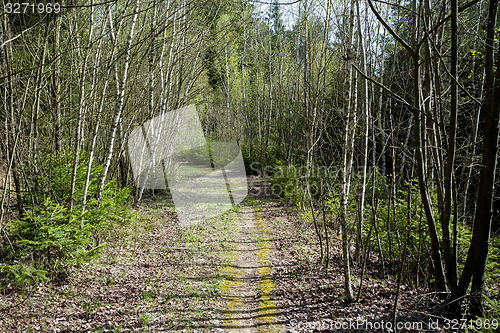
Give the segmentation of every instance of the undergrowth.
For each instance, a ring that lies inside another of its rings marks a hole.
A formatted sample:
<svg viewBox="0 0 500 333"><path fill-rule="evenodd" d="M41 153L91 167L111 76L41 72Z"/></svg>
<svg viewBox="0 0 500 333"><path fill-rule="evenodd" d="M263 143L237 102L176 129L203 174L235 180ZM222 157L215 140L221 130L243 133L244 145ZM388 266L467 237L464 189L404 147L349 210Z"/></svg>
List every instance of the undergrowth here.
<svg viewBox="0 0 500 333"><path fill-rule="evenodd" d="M97 256L105 245L104 239L116 223L124 223L130 219L132 214L127 203L130 197L129 188L119 188L113 179L105 184L100 205L97 201L98 184L102 171L102 165L94 165L91 169L86 205L83 210L83 190L86 179L88 156L82 153L79 162L80 166L77 171L74 199L74 208L70 211L68 207L72 169L72 158L68 155L52 156L43 160L39 170L48 170L39 174L36 183L32 190L24 192L22 198L24 210L20 218L7 222L7 232L0 250L2 261L0 265L0 288L19 287L32 283L39 283L66 278L72 266L82 264ZM27 187L32 184L23 184Z"/></svg>
<svg viewBox="0 0 500 333"><path fill-rule="evenodd" d="M391 182L398 178L391 175L383 175L376 169L369 173L365 184L364 221L362 233L363 247L377 254L381 260L392 272L404 262L403 279L405 283L414 287L426 286L430 287L434 283L430 253L431 244L417 179L402 180L395 185L395 192L391 193ZM316 219L320 220L326 216L326 225L334 229L340 212L341 203L340 190L340 174L313 165L309 170L302 166L287 165L282 162L274 165L272 181L273 194L278 195L284 203L298 208L304 223L313 224ZM490 243L488 260L486 266L485 280L487 293L490 297L486 300L489 307L488 315L492 318L500 315L498 308L500 296L498 289L500 282L500 237L494 235ZM360 174L353 174L351 180L349 198L346 203L348 233L355 236L359 215L359 201L362 185ZM472 236L472 229L459 218L457 225L457 271L462 272ZM429 189L439 239L442 239L442 229L439 224L438 195L436 186ZM325 201L326 214L322 215L322 200ZM453 214L449 220L453 221Z"/></svg>

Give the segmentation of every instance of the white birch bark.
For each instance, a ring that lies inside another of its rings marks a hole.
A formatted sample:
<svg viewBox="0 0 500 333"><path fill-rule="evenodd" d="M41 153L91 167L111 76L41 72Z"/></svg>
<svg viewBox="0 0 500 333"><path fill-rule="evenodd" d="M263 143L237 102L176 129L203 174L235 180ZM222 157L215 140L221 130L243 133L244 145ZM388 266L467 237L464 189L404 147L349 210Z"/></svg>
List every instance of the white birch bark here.
<svg viewBox="0 0 500 333"><path fill-rule="evenodd" d="M130 60L131 46L134 35L134 30L138 14L139 0L137 0L133 12L133 16L126 44L126 51L123 70L121 80L119 84L118 95L118 99L111 129L110 140L108 150L103 169L103 171L98 188L97 197L98 206L101 204L103 190L111 162L112 156L113 156L114 144L118 127L121 120L124 104L125 94L125 90L127 82L129 65L130 65Z"/></svg>
<svg viewBox="0 0 500 333"><path fill-rule="evenodd" d="M351 280L350 265L350 251L347 221L347 207L349 194L353 156L354 141L355 131L357 123L356 96L354 96L356 91L355 76L353 76L352 63L352 50L354 31L354 12L355 0L351 0L349 20L349 31L346 43L346 73L348 78L345 87L346 91L345 106L346 119L344 128L341 171L342 176L341 181L340 219L342 234L342 244L345 296L347 302L352 302L354 299Z"/></svg>

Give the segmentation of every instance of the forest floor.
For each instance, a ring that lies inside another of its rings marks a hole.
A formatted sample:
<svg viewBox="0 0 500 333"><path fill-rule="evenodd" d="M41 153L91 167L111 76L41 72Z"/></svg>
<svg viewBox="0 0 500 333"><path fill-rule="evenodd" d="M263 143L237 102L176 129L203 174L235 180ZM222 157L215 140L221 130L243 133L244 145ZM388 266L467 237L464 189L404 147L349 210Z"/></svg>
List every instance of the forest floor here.
<svg viewBox="0 0 500 333"><path fill-rule="evenodd" d="M265 182L254 177L250 182L250 195L238 208L196 226L182 228L177 224L174 211L161 197L148 198L137 208L136 217L131 224L117 227L107 235L108 246L101 257L72 271L68 280L29 287L23 290L13 289L0 295L0 332L157 332L170 331L193 332L267 332L288 331L304 332L325 331L348 332L388 332L397 286L390 277L378 278L379 268L378 262L368 263L358 302L347 304L343 301L343 284L340 239L333 234L330 252L330 265L327 270L320 265L319 246L312 226L301 220L295 209L284 205L276 198L267 195ZM398 321L408 328L397 332L423 331L438 318L423 313L438 313L439 304L435 296L424 290L415 291L402 285L398 308ZM354 291L358 291L359 279L354 279ZM353 272L358 278L361 272L354 268ZM440 330L431 326L428 331L435 332Z"/></svg>

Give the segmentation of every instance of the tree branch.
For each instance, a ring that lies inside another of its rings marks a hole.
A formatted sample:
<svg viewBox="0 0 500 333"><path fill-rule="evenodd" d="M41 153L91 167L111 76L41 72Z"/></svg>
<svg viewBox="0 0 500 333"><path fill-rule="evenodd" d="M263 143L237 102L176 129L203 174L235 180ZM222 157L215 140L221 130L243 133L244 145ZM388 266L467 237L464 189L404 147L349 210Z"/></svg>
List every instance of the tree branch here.
<svg viewBox="0 0 500 333"><path fill-rule="evenodd" d="M398 42L413 56L415 53L415 51L398 35L389 25L381 16L377 10L375 8L372 2L372 0L368 0L368 3L372 11L375 15L379 21L384 27L396 40Z"/></svg>
<svg viewBox="0 0 500 333"><path fill-rule="evenodd" d="M414 106L398 95L381 83L368 76L364 73L354 64L352 64L352 65L357 72L363 76L363 77L376 85L381 88L392 96L393 98L407 106L411 109L413 110Z"/></svg>

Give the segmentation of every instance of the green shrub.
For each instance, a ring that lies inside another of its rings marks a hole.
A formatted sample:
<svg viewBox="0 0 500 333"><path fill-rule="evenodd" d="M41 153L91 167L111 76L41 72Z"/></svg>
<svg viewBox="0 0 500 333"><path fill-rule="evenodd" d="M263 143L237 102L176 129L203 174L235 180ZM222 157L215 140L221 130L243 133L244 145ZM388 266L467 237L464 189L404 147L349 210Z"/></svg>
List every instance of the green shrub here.
<svg viewBox="0 0 500 333"><path fill-rule="evenodd" d="M282 162L278 162L278 164L274 165L272 171L272 178L271 182L273 191L274 193L279 195L284 201L291 204L295 204L299 203L303 196L303 192L304 190L301 183L300 175L297 168L292 165L286 165Z"/></svg>
<svg viewBox="0 0 500 333"><path fill-rule="evenodd" d="M492 299L484 296L484 298L486 305L486 312L482 318L477 318L471 321L472 325L470 325L470 331L475 332L492 333L500 331L500 300L496 299Z"/></svg>
<svg viewBox="0 0 500 333"><path fill-rule="evenodd" d="M309 190L313 200L319 199L322 195L326 195L331 192L335 185L335 180L329 175L328 170L314 166L310 166L309 170L304 166L287 165L284 161L279 161L273 166L272 173L272 178L271 182L273 186L273 192L278 195L286 202L292 204L297 204L301 203L303 199L310 200L308 195L304 197L304 192Z"/></svg>
<svg viewBox="0 0 500 333"><path fill-rule="evenodd" d="M96 199L102 166L98 165L92 167L85 211L82 210L83 192L86 177L88 156L82 153L77 172L73 211L69 211L68 206L73 161L69 155L54 156L44 160L41 169L52 171L41 175L37 191L26 192L24 202L34 202L26 208L20 219L10 221L8 225L10 245L2 249L4 261L0 268L0 277L6 281L21 284L32 282L42 282L54 278L65 278L73 265L79 265L97 256L106 243L101 244L101 239L106 237L103 233L109 232L115 223L123 223L132 216L130 207L126 204L130 197L130 190L126 188L119 188L113 179L105 184L100 206Z"/></svg>
<svg viewBox="0 0 500 333"><path fill-rule="evenodd" d="M492 236L490 241L490 245L488 257L488 261L486 263L486 278L485 278L487 286L490 287L488 291L496 297L497 299L500 298L500 290L497 288L500 284L500 236ZM500 318L500 308L497 314L499 314L498 318ZM496 304L499 305L499 303Z"/></svg>
<svg viewBox="0 0 500 333"><path fill-rule="evenodd" d="M4 280L11 281L18 285L25 285L33 282L36 283L40 283L50 280L47 276L47 271L42 269L38 269L30 265L27 266L22 264L16 263L18 264L0 264L0 271L2 273Z"/></svg>
<svg viewBox="0 0 500 333"><path fill-rule="evenodd" d="M102 245L95 247L90 246L92 234L101 226L90 223L76 214L70 214L67 208L47 199L41 206L28 210L21 219L12 221L8 223L14 243L15 256L23 262L31 263L35 269L48 272L49 277L66 275L70 264L79 264L88 260L97 254Z"/></svg>

